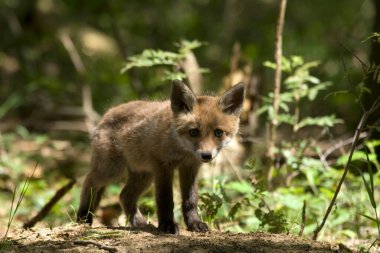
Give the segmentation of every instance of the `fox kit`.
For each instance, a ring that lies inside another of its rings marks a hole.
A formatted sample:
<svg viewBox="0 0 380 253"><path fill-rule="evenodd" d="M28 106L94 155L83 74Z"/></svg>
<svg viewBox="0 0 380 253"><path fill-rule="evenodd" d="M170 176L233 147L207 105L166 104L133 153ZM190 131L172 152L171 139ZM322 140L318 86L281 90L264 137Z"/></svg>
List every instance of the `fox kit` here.
<svg viewBox="0 0 380 253"><path fill-rule="evenodd" d="M141 227L146 225L146 221L137 207L138 197L154 182L159 226L159 230L169 233L177 234L179 229L173 218L173 196L172 185L174 169L178 167L182 199L182 209L185 222L190 231L204 232L208 231L208 226L200 220L197 210L198 199L196 177L202 162L209 162L215 158L219 151L238 133L239 117L244 97L244 85L240 83L236 85L219 97L205 96L196 96L182 81L173 81L170 101L156 102L134 101L111 108L104 116L95 130L92 139L92 151L91 168L84 182L77 219L78 222L92 223L92 215L99 204L102 192L109 183L118 181L127 173L127 182L120 194L120 201L132 227Z"/></svg>

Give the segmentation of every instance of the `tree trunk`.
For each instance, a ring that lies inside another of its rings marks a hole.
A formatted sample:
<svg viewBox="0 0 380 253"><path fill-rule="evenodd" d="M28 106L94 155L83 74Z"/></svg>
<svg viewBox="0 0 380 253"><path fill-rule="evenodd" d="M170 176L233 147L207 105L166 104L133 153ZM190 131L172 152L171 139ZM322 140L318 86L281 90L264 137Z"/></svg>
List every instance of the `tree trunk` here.
<svg viewBox="0 0 380 253"><path fill-rule="evenodd" d="M370 56L369 58L370 60L371 71L367 74L365 81L366 86L371 90L371 94L365 94L363 100L362 100L367 110L380 95L380 82L379 84L380 77L378 71L375 71L376 68L380 68L380 43L377 37L372 42ZM380 0L373 0L375 12L373 23L373 32L380 32ZM380 126L380 110L377 110L369 117L368 122L369 126ZM370 139L380 139L380 131L372 130L371 133ZM380 146L378 146L376 150L378 160L380 161Z"/></svg>

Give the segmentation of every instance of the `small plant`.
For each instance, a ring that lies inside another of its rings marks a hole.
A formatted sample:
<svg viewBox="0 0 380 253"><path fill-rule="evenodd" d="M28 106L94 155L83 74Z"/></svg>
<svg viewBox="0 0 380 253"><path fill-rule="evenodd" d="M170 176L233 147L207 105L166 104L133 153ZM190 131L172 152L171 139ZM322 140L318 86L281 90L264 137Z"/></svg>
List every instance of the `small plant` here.
<svg viewBox="0 0 380 253"><path fill-rule="evenodd" d="M297 133L301 129L308 126L331 127L338 123L342 123L342 120L336 118L335 115L310 117L302 117L301 104L303 100L314 101L318 95L320 91L327 89L332 84L329 82L321 82L317 77L310 75L310 69L318 66L320 64L315 61L305 63L302 57L298 56L292 56L288 59L284 57L282 63L282 70L289 76L285 79L284 83L286 90L281 93L279 106L280 106L282 112L274 116L272 103L273 97L273 93L270 93L268 97L263 98L264 105L258 111L259 114L266 112L269 120L276 116L277 122L292 125L293 133ZM271 68L275 68L275 64L267 61L263 65Z"/></svg>
<svg viewBox="0 0 380 253"><path fill-rule="evenodd" d="M328 131L325 131L343 121L337 118L334 114L321 116L303 116L310 113L304 111L304 103L314 101L322 90L326 90L332 84L329 82L322 82L310 73L311 69L316 67L320 64L316 61L310 62L304 62L303 58L299 56L291 56L290 59L283 57L282 62L282 70L287 76L284 81L284 89L279 97L279 112L275 115L273 103L274 96L272 92L266 97L263 98L263 106L258 110L258 114L266 114L268 121L275 121L277 126L290 126L292 134L290 139L282 141L275 149L275 154L283 156L287 168L291 170L285 173L290 175L292 171L297 170L302 172L304 168L309 168L312 160L304 155L309 148L317 154L320 150L313 144ZM299 138L299 132L307 127L317 127L322 128L321 134L317 138L310 136ZM275 68L275 64L271 62L265 62L264 65L270 68ZM273 175L269 172L268 181L272 180Z"/></svg>
<svg viewBox="0 0 380 253"><path fill-rule="evenodd" d="M223 199L218 194L214 193L205 193L200 196L200 199L202 203L199 208L202 210L203 221L204 219L208 224L212 224L215 219L216 216L219 209L222 205L223 203Z"/></svg>
<svg viewBox="0 0 380 253"><path fill-rule="evenodd" d="M37 167L37 162L32 172L26 179L24 183L17 201L17 202L15 206L16 194L16 186L13 192L11 204L11 206L8 218L7 229L4 236L3 235L3 240L6 240L9 230L15 216L24 197L29 187L31 179L33 176L35 172Z"/></svg>
<svg viewBox="0 0 380 253"><path fill-rule="evenodd" d="M285 214L282 209L277 209L272 203L268 204L266 200L270 199L269 192L265 191L259 182L255 182L248 177L244 180L234 180L224 176L213 180L213 185L205 184L203 188L204 193L200 195L201 204L199 206L203 219L211 225L216 224L219 229L239 232L246 231L254 231L260 229L276 233L280 233L288 230L288 223ZM244 167L246 169L253 173L255 165L255 161L248 161ZM205 180L205 183L209 182Z"/></svg>

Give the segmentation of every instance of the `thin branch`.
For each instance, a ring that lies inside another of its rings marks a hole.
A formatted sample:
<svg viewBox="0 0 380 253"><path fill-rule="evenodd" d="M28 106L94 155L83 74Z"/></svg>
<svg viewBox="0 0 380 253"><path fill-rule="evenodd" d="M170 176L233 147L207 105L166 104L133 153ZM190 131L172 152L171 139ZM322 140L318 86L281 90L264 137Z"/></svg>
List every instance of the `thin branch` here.
<svg viewBox="0 0 380 253"><path fill-rule="evenodd" d="M278 115L279 107L281 86L282 64L282 49L283 29L284 25L285 15L287 0L281 0L280 3L279 15L276 28L275 51L275 60L276 64L274 84L274 92L273 105L274 111L272 120L270 122L268 140L269 138L268 147L268 157L273 160L275 143L276 141L276 128L278 124L277 115Z"/></svg>
<svg viewBox="0 0 380 253"><path fill-rule="evenodd" d="M306 201L305 199L303 203L302 214L302 219L301 228L298 235L301 236L303 235L304 230L306 223Z"/></svg>
<svg viewBox="0 0 380 253"><path fill-rule="evenodd" d="M368 118L373 112L379 109L380 105L380 97L378 97L374 102L369 110L365 111L361 118L361 119L355 131L352 144L350 150L348 160L346 164L345 165L344 171L340 180L337 187L333 197L327 209L324 217L321 224L317 226L317 227L314 231L313 239L316 240L320 231L321 231L324 226L331 211L336 202L336 200L338 196L342 185L348 173L351 163L353 154L356 148L361 133L363 129L364 128Z"/></svg>
<svg viewBox="0 0 380 253"><path fill-rule="evenodd" d="M50 211L59 200L72 188L76 181L75 179L71 179L68 183L58 190L51 200L43 207L37 215L23 225L24 230L25 229L33 227L36 223L40 221L47 216Z"/></svg>
<svg viewBox="0 0 380 253"><path fill-rule="evenodd" d="M82 85L82 108L86 116L86 122L89 132L95 127L96 123L100 118L99 114L93 110L91 86L88 83L84 82ZM59 37L63 45L68 53L73 64L75 68L79 75L83 77L86 71L85 67L81 58L73 42L67 32L62 32Z"/></svg>
<svg viewBox="0 0 380 253"><path fill-rule="evenodd" d="M272 164L274 160L274 152L276 141L276 131L278 124L277 118L279 109L280 97L281 85L282 63L282 47L283 31L285 19L285 15L287 0L280 0L280 6L276 29L275 50L275 56L274 54L276 65L274 83L273 111L273 117L269 123L267 128L268 134L268 143L266 153L266 157L269 163L267 171L265 173L265 178L268 188L272 187L271 186L271 180L273 172L273 168Z"/></svg>
<svg viewBox="0 0 380 253"><path fill-rule="evenodd" d="M352 52L352 50L347 47L342 43L339 43L339 45L345 49L347 51L363 65L361 66L364 66L367 70L368 68L368 64L363 61L356 55Z"/></svg>
<svg viewBox="0 0 380 253"><path fill-rule="evenodd" d="M341 141L340 141L337 143L328 148L323 154L321 154L320 158L324 161L326 162L327 157L337 150L347 145L352 144L354 137L352 137L345 140ZM365 132L361 132L363 133L360 133L359 138L360 139L366 138L369 135Z"/></svg>

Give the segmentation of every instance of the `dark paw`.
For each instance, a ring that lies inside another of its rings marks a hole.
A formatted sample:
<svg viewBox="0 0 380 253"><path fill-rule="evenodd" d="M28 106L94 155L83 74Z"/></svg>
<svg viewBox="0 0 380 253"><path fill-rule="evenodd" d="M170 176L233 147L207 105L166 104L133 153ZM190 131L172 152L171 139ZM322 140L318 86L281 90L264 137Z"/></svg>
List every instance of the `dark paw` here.
<svg viewBox="0 0 380 253"><path fill-rule="evenodd" d="M210 229L208 229L208 225L206 223L199 221L195 221L188 224L188 229L189 231L198 232L206 232Z"/></svg>
<svg viewBox="0 0 380 253"><path fill-rule="evenodd" d="M78 214L77 219L77 223L84 223L92 225L93 221L93 218L91 214L81 215Z"/></svg>
<svg viewBox="0 0 380 253"><path fill-rule="evenodd" d="M83 208L79 208L77 215L77 223L86 223L92 225L93 221L93 217L91 212L87 209Z"/></svg>
<svg viewBox="0 0 380 253"><path fill-rule="evenodd" d="M175 222L171 221L172 222L163 222L159 224L158 229L163 232L165 233L178 234L179 234L179 228L177 224Z"/></svg>

